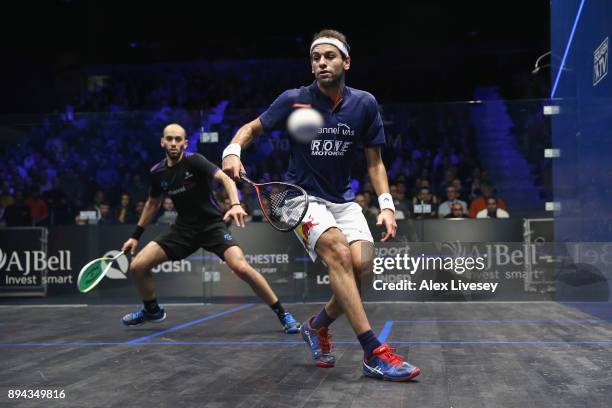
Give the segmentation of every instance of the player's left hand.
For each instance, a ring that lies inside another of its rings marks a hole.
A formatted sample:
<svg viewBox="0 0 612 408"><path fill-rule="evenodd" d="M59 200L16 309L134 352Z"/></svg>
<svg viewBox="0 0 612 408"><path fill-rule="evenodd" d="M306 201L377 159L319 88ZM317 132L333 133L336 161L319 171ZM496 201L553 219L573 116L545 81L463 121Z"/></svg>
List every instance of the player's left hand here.
<svg viewBox="0 0 612 408"><path fill-rule="evenodd" d="M229 210L225 214L223 218L224 222L226 222L231 218L233 219L236 226L244 228L245 226L245 222L244 220L247 215L246 211L239 205L235 205Z"/></svg>
<svg viewBox="0 0 612 408"><path fill-rule="evenodd" d="M378 216L376 225L379 226L385 225L386 231L381 233L381 242L384 242L391 238L395 238L397 230L397 225L395 217L395 213L389 209L383 209Z"/></svg>

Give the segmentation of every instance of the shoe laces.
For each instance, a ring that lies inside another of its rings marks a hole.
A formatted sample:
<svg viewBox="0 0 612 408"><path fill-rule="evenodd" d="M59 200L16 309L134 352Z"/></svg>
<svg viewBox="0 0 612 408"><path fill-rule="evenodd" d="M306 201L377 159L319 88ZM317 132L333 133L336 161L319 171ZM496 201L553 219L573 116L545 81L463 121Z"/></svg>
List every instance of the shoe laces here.
<svg viewBox="0 0 612 408"><path fill-rule="evenodd" d="M380 358L392 364L393 365L399 365L403 363L404 361L404 357L400 355L395 353L396 349L396 348L387 346L380 349L381 353L376 355Z"/></svg>
<svg viewBox="0 0 612 408"><path fill-rule="evenodd" d="M293 316L288 312L286 312L283 316L283 318L282 318L286 324L290 324L289 325L297 323L297 322Z"/></svg>
<svg viewBox="0 0 612 408"><path fill-rule="evenodd" d="M331 350L332 346L329 340L333 337L332 336L327 327L322 327L317 330L317 334L319 341L320 346L323 353L329 353Z"/></svg>

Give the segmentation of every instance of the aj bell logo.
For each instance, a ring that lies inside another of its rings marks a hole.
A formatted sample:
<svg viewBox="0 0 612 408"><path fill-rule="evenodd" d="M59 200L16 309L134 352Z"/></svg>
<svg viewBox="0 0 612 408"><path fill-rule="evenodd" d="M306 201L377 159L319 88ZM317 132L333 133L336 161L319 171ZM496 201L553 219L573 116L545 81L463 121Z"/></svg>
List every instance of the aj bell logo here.
<svg viewBox="0 0 612 408"><path fill-rule="evenodd" d="M44 251L14 251L10 253L5 253L0 248L0 270L7 272L22 272L24 276L32 272L45 271L71 270L71 255L69 250L62 250L58 251L57 256L52 256L48 257Z"/></svg>
<svg viewBox="0 0 612 408"><path fill-rule="evenodd" d="M166 272L191 272L191 263L185 260L180 261L167 261L157 266L151 270L153 273ZM129 269L129 263L126 256L120 256L109 270L106 276L111 279L127 279L126 275ZM113 250L105 253L103 257L111 258L119 254L118 250Z"/></svg>

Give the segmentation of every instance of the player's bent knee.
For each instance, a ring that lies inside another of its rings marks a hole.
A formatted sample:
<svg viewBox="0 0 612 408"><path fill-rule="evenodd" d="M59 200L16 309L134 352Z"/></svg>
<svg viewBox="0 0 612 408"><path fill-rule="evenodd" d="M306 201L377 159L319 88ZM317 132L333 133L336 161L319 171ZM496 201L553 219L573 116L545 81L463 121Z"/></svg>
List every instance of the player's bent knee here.
<svg viewBox="0 0 612 408"><path fill-rule="evenodd" d="M339 266L341 270L349 272L352 268L352 259L349 247L345 244L341 242L337 242L332 245L330 253L328 257L330 262L326 259L326 263Z"/></svg>
<svg viewBox="0 0 612 408"><path fill-rule="evenodd" d="M130 272L133 274L137 275L141 275L146 273L148 269L147 270L146 264L142 259L136 258L130 264Z"/></svg>
<svg viewBox="0 0 612 408"><path fill-rule="evenodd" d="M239 263L233 266L232 269L237 276L242 279L246 279L253 273L253 269L251 268L247 262L239 262Z"/></svg>

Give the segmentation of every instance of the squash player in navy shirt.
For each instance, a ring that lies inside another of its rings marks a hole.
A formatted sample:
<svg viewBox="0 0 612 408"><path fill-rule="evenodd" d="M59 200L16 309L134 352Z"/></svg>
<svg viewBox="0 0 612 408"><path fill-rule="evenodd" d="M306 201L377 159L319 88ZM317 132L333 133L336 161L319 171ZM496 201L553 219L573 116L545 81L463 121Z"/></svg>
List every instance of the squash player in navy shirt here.
<svg viewBox="0 0 612 408"><path fill-rule="evenodd" d="M288 181L300 185L310 196L309 209L301 225L294 230L313 260L319 255L328 267L333 295L321 311L302 324L301 333L310 350L313 361L318 367L334 367L336 358L331 351L328 326L344 312L365 352L362 367L365 376L394 381L407 381L417 376L421 370L407 362L386 344L381 344L369 323L358 291L357 280L361 273L371 268L374 252L373 239L365 219L350 187L350 171L360 147L364 148L369 176L377 193L381 210L376 224L385 226L382 241L395 237L397 226L385 168L381 155L381 146L385 144L384 129L376 100L370 93L345 86L345 73L350 67L349 47L344 34L334 30L323 30L314 36L310 49L310 61L315 80L311 85L284 91L261 116L240 128L230 144L224 151L222 168L231 178L238 179L240 171L244 169L240 160L241 149L245 148L262 133L277 129L285 130L288 117L296 108L311 107L320 112L324 120L324 126L318 129L316 138L307 143L291 140Z"/></svg>
<svg viewBox="0 0 612 408"><path fill-rule="evenodd" d="M164 130L160 143L166 154L166 158L151 168L151 184L150 193L137 227L131 238L125 242L122 249L135 254L139 239L147 225L151 222L158 210L164 194L171 198L178 213L176 221L169 231L157 237L143 248L131 262L130 267L134 282L143 300L144 307L123 317L122 322L126 325L130 326L148 322L159 322L165 320L166 312L157 302L151 269L164 261L184 259L201 247L216 254L225 261L238 277L247 282L258 296L276 313L286 333L299 333L300 326L290 313L285 311L278 298L262 275L248 264L241 249L233 238L224 222L233 220L237 226L244 227L244 217L248 214L241 208L235 183L223 172L202 155L183 152L187 145L186 131L178 124L170 124ZM222 183L232 203L231 207L223 216L212 194L213 179Z"/></svg>

